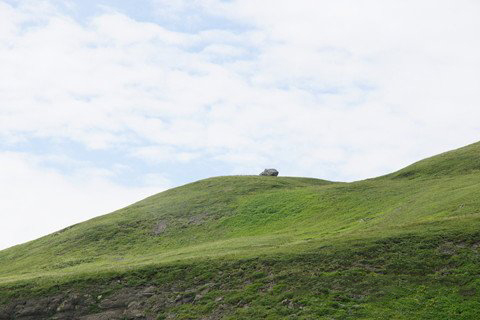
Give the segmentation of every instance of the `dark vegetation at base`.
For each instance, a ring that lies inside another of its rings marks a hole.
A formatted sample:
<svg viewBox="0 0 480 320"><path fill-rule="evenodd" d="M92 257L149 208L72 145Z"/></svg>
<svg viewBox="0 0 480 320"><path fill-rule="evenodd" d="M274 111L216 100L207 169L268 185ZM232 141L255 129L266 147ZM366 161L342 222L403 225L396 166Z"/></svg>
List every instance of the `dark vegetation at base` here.
<svg viewBox="0 0 480 320"><path fill-rule="evenodd" d="M303 319L355 319L359 318L378 319L478 319L480 315L480 233L457 233L424 237L406 235L379 240L340 244L311 250L307 253L268 256L236 260L222 259L175 263L170 265L145 267L122 273L104 273L76 279L67 283L36 285L32 287L29 283L3 286L0 296L4 306L0 311L0 319L58 319L74 319L89 315L86 319L145 319L248 319L257 318L276 319L280 318Z"/></svg>

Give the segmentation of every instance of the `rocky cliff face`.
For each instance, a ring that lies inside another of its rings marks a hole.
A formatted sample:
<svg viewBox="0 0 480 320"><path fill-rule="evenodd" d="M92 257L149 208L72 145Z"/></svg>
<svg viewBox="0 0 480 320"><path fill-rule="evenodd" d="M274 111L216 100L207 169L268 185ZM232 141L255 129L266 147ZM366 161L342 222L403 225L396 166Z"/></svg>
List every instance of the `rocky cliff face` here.
<svg viewBox="0 0 480 320"><path fill-rule="evenodd" d="M175 292L174 288L165 288L149 285L122 288L112 293L107 291L103 294L92 293L87 290L70 291L49 296L25 299L16 299L0 307L0 320L39 320L44 319L67 320L74 319L87 320L144 319L149 320L160 319L171 319L175 319L175 313L164 313L168 309L197 301L210 291L210 285L206 284L190 290ZM112 283L109 287L114 287L119 284ZM209 319L217 319L213 314Z"/></svg>
<svg viewBox="0 0 480 320"><path fill-rule="evenodd" d="M105 299L102 295L94 296L92 294L80 292L68 292L46 297L25 300L19 299L15 300L0 308L0 319L4 320L11 319L31 320L44 319L82 319L89 320L112 319L148 319L144 311L148 297L154 296L155 288L149 287L144 288L130 288L126 290L122 290Z"/></svg>

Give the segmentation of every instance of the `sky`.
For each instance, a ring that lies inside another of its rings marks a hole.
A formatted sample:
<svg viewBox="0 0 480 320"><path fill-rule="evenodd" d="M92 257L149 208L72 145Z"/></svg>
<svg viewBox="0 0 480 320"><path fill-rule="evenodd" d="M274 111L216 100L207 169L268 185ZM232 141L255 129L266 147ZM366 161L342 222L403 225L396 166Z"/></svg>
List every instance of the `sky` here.
<svg viewBox="0 0 480 320"><path fill-rule="evenodd" d="M166 189L211 176L259 174L264 168L275 168L284 176L305 176L338 181L354 181L392 172L420 159L480 140L480 0L306 0L286 1L156 0L0 1L0 249L37 238L67 226L117 209Z"/></svg>

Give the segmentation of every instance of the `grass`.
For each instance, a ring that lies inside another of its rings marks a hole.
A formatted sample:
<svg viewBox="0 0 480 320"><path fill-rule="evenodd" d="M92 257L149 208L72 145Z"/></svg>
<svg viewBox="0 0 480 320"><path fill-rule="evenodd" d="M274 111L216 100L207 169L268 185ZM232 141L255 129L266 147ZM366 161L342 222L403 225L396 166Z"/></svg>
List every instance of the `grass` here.
<svg viewBox="0 0 480 320"><path fill-rule="evenodd" d="M158 313L159 318L173 313L180 318L194 318L220 312L224 318L316 318L474 319L480 315L480 250L480 142L472 145L421 161L390 175L352 183L342 183L306 178L243 176L210 178L160 193L118 211L81 223L31 242L0 251L0 298L4 303L13 297L43 295L69 287L100 292L112 290L112 279L121 279L123 286L136 286L148 283L173 284L179 288L174 294L191 294L207 282L214 285L197 301L167 308Z"/></svg>

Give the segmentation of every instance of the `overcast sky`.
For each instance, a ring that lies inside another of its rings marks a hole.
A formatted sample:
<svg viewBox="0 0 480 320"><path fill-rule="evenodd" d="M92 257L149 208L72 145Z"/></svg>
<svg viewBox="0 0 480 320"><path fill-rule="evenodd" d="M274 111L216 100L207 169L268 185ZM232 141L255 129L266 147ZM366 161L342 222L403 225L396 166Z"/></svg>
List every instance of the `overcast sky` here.
<svg viewBox="0 0 480 320"><path fill-rule="evenodd" d="M170 187L216 175L257 174L267 167L277 168L281 175L318 177L324 179L350 181L386 174L422 158L480 140L480 0L390 0L280 1L159 0L143 1L112 0L44 1L0 1L0 249L44 235L69 225L116 209Z"/></svg>

